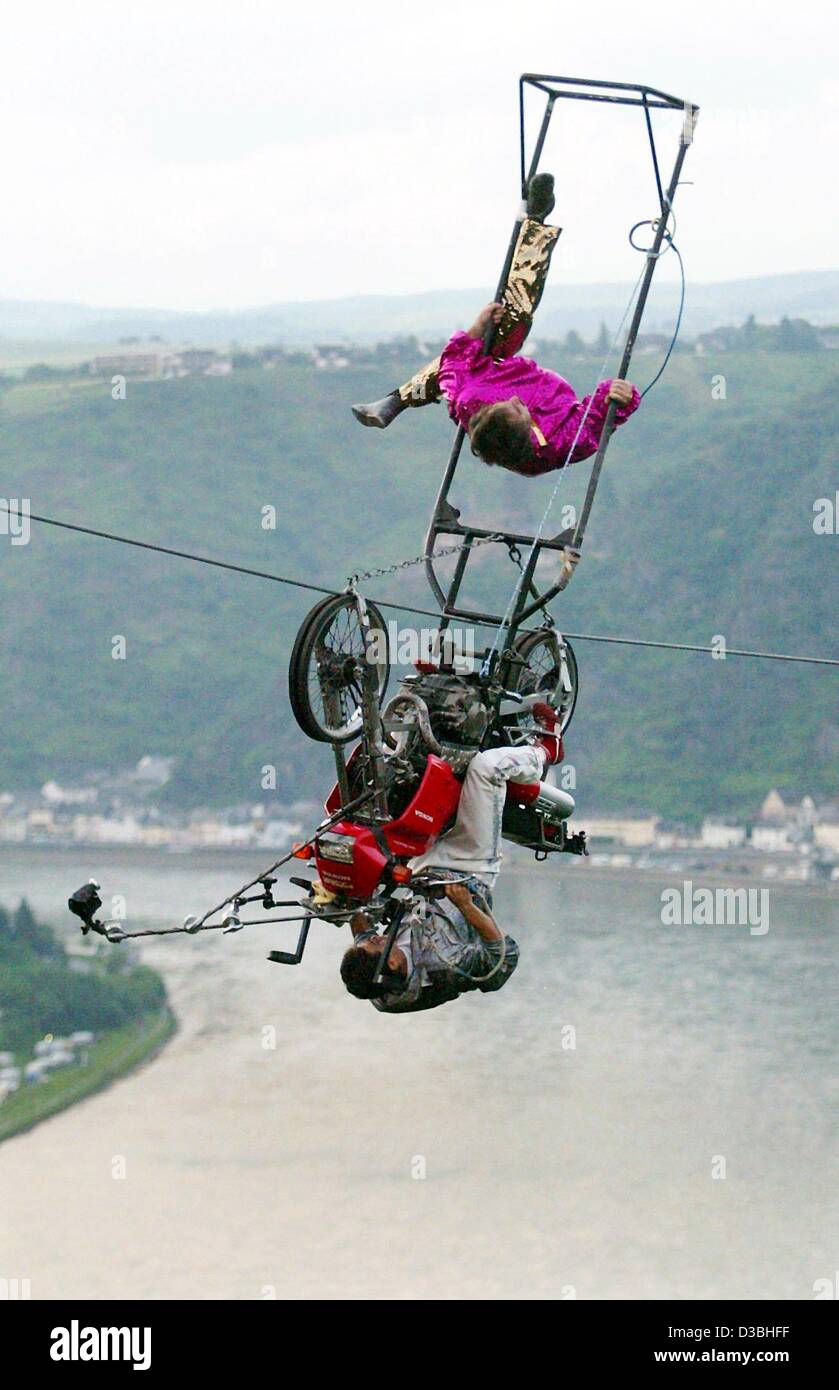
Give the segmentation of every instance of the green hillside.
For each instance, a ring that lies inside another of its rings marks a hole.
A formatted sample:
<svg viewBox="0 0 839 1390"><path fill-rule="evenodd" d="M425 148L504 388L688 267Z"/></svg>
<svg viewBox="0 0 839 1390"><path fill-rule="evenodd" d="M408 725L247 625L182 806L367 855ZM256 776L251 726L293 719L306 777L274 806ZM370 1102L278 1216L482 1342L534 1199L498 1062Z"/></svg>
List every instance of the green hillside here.
<svg viewBox="0 0 839 1390"><path fill-rule="evenodd" d="M0 1093L0 1141L29 1128L114 1081L158 1051L175 1030L175 1020L168 1007L164 983L158 974L121 951L113 952L101 944L85 956L67 954L62 938L36 919L25 900L11 911L0 905L0 1050L7 1055ZM63 1061L37 1061L33 1049L52 1045ZM32 1076L29 1065L44 1067L39 1076ZM10 1087L9 1072L16 1073Z"/></svg>
<svg viewBox="0 0 839 1390"><path fill-rule="evenodd" d="M94 1031L97 1035L129 1025L141 1019L158 1015L167 1005L164 984L156 972L119 953L109 954L104 950L84 960L84 971L77 970L62 941L48 926L39 923L24 900L11 912L0 904L0 996L4 1001L0 1020L0 1051L23 1052L44 1036L67 1035L78 1029Z"/></svg>
<svg viewBox="0 0 839 1390"><path fill-rule="evenodd" d="M358 428L347 407L390 386L373 367L324 372L304 367L128 385L128 400L113 402L107 383L14 389L1 400L0 497L30 497L32 510L340 587L349 571L417 555L452 433L442 407L413 412L383 434ZM30 545L14 547L0 537L0 579L4 595L0 696L4 711L0 791L131 763L147 752L175 755L178 767L169 792L182 804L264 798L258 776L264 763L278 765L280 802L322 792L330 777L330 754L306 741L290 717L284 671L294 632L314 595L33 525ZM838 488L834 448L839 377L829 354L680 357L613 445L578 576L555 611L566 630L704 642L721 633L729 644L836 656L837 537L813 534L813 502ZM583 691L568 746L584 806L650 807L685 820L712 809L750 810L770 784L835 793L839 741L836 671L579 643ZM557 479L525 481L465 456L456 499L471 518L528 527L537 521ZM429 606L429 595L420 568L369 584L371 593ZM479 554L481 599L500 598L513 575L506 561ZM578 500L589 469L583 464L562 480L557 505ZM588 388L593 363L582 359L561 364L579 390ZM711 399L711 376L725 372L726 400ZM277 507L277 530L261 529L262 507ZM127 639L127 660L111 659L113 636ZM635 377L644 385L655 359L641 357Z"/></svg>

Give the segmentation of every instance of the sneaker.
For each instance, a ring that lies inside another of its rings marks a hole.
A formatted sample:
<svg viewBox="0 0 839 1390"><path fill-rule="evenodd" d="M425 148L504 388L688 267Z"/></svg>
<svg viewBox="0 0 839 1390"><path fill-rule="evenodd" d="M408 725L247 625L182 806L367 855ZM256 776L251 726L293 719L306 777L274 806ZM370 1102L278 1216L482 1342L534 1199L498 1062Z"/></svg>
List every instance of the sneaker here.
<svg viewBox="0 0 839 1390"><path fill-rule="evenodd" d="M408 403L402 400L397 389L385 397L372 403L355 405L351 407L354 417L362 424L369 427L384 429L407 407Z"/></svg>
<svg viewBox="0 0 839 1390"><path fill-rule="evenodd" d="M537 743L543 747L547 754L547 766L556 765L564 760L564 750L561 732L556 732L556 728L559 718L557 711L544 700L533 704L532 711L535 720L546 732L537 738Z"/></svg>

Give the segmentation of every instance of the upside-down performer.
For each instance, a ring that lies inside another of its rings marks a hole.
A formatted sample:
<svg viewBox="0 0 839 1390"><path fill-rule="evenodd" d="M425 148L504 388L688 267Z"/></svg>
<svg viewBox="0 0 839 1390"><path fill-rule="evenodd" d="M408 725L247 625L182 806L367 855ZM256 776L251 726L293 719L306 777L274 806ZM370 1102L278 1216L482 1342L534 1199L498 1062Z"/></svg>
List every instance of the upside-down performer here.
<svg viewBox="0 0 839 1390"><path fill-rule="evenodd" d="M616 402L615 424L624 423L641 402L637 389L621 379L601 381L592 395L579 400L570 384L558 374L539 367L532 359L516 356L532 326L533 315L541 299L553 251L561 229L543 222L554 208L553 177L547 173L531 179L527 204L502 302L488 304L468 331L458 331L450 338L441 355L417 372L411 379L379 401L352 407L354 416L365 426L385 428L404 410L447 399L450 416L468 432L473 453L487 464L499 465L526 476L536 476L586 458L596 452L610 399ZM490 352L484 352L483 339L491 322L495 329Z"/></svg>
<svg viewBox="0 0 839 1390"><path fill-rule="evenodd" d="M428 903L425 916L400 930L389 954L382 992L373 984L386 938L375 931L367 914L359 911L350 922L354 942L342 959L341 973L345 986L356 998L369 999L379 1011L394 1013L421 1011L452 1001L464 992L500 990L515 970L519 956L517 943L499 928L492 914L492 889L501 865L500 841L502 813L508 783L514 783L519 800L526 801L536 796L545 768L563 760L562 738L555 731L557 714L548 703L536 703L532 712L545 731L535 742L476 753L467 770L453 828L410 864L415 877L423 871L457 877L446 884L445 899Z"/></svg>

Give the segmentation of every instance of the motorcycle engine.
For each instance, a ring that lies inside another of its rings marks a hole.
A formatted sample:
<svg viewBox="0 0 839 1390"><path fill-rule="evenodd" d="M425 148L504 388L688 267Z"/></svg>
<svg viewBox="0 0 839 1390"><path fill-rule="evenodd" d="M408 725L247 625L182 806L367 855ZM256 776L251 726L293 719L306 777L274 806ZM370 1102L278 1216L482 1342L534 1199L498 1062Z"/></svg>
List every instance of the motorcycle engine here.
<svg viewBox="0 0 839 1390"><path fill-rule="evenodd" d="M405 677L384 713L387 721L388 709L399 709L401 695L415 697L416 703L395 716L403 727L388 738L389 752L387 756L388 800L391 815L397 817L409 803L424 772L430 747L422 727L423 723L436 742L435 750L449 765L457 777L464 776L472 757L480 748L490 721L490 711L479 676L458 674L450 670L432 670Z"/></svg>
<svg viewBox="0 0 839 1390"><path fill-rule="evenodd" d="M435 671L407 677L403 683L403 688L420 697L427 707L432 731L441 744L448 760L450 750L459 762L463 760L456 755L466 752L470 758L481 745L489 722L490 714L479 676L459 675L451 672Z"/></svg>

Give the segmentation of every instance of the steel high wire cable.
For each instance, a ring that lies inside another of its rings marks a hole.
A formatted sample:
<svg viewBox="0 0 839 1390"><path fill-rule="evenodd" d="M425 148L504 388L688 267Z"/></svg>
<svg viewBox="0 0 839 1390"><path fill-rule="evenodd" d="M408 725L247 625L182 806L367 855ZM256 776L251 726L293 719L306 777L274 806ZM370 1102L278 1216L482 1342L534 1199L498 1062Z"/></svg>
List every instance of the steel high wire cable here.
<svg viewBox="0 0 839 1390"><path fill-rule="evenodd" d="M164 554L221 569L328 596L337 596L344 590L322 586L281 575L114 533L29 512L28 519L42 524L156 553ZM716 648L695 644L566 631L563 635L576 640L668 650L677 650L720 655ZM839 659L727 647L724 655L805 664L839 667ZM439 610L432 610L396 601L373 597L371 601L380 606L415 615L439 619ZM0 504L0 512L17 518L21 513L5 504Z"/></svg>

